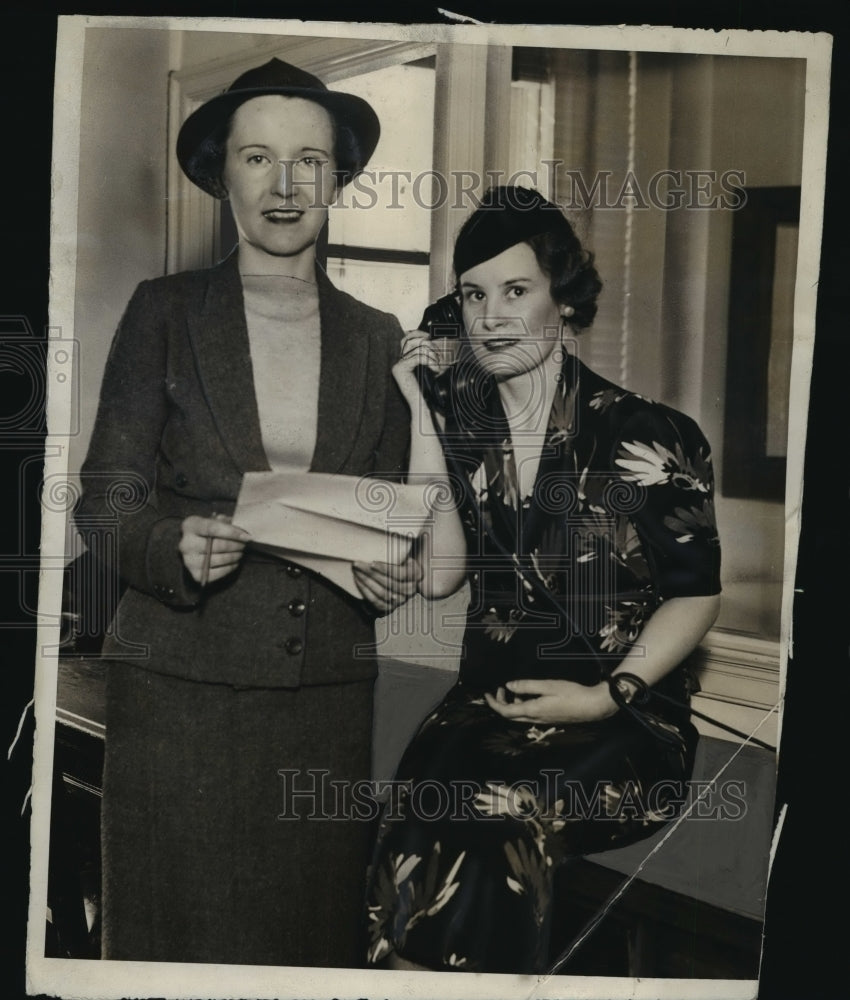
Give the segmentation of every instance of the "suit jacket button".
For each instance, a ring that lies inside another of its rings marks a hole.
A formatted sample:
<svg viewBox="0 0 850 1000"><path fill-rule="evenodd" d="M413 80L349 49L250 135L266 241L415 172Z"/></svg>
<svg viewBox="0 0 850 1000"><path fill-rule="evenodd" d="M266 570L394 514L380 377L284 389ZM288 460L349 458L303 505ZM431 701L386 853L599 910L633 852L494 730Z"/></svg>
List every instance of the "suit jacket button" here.
<svg viewBox="0 0 850 1000"><path fill-rule="evenodd" d="M287 565L287 572L289 576L293 578L299 578L302 574L302 569L298 566L293 564Z"/></svg>
<svg viewBox="0 0 850 1000"><path fill-rule="evenodd" d="M287 653L291 655L297 655L301 653L303 649L303 643L301 639L297 637L290 637L286 642L284 647Z"/></svg>
<svg viewBox="0 0 850 1000"><path fill-rule="evenodd" d="M303 599L299 598L295 598L289 602L288 608L289 612L293 617L300 617L306 609L306 605Z"/></svg>
<svg viewBox="0 0 850 1000"><path fill-rule="evenodd" d="M175 483L178 488L184 488L188 483L188 478L182 473L178 473L175 478Z"/></svg>

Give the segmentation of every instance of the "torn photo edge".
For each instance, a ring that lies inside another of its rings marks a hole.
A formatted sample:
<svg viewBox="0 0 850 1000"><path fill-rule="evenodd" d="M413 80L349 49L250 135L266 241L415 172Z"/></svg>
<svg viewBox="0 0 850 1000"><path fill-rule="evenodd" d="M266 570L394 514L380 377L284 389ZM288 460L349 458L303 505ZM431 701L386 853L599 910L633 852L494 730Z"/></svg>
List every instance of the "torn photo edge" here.
<svg viewBox="0 0 850 1000"><path fill-rule="evenodd" d="M668 28L466 25L402 25L226 19L61 17L57 47L51 256L50 339L48 346L47 439L44 484L66 484L76 471L69 466L69 443L79 412L77 363L84 362L85 331L75 329L74 308L80 253L77 202L85 180L79 176L85 35L89 30L202 31L269 36L269 49L288 38L353 38L435 45L503 46L512 44L569 49L698 54L800 59L806 62L805 126L801 182L801 208L795 291L785 499L785 538L780 651L779 704L784 696L785 669L792 646L792 608L803 489L803 471L823 209L829 90L830 46L828 36L772 32L714 32ZM532 982L528 978L454 973L384 973L380 971L113 963L44 957L50 815L63 568L67 552L68 516L61 496L55 494L43 507L35 701L38 736L34 756L32 807L32 863L27 966L29 984L34 991L79 998L140 996L189 997L351 997L380 995L432 996L434 990L460 990L465 997L559 997L577 992L585 997L717 997L754 997L756 981L643 981L563 976Z"/></svg>

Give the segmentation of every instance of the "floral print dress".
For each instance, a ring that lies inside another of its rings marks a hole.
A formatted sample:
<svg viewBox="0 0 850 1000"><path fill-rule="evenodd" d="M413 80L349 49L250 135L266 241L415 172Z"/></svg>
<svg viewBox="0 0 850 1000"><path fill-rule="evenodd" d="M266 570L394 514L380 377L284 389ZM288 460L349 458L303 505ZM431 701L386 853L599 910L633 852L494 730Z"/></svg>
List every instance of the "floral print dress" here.
<svg viewBox="0 0 850 1000"><path fill-rule="evenodd" d="M504 719L489 708L482 695L515 678L563 678L591 685L605 678L639 640L643 625L665 599L719 593L719 548L713 508L713 476L708 444L692 419L605 381L569 354L563 366L531 496L521 496L508 426L495 388L484 398L485 419L469 420L464 407L454 402L446 414L444 442L450 473L458 487L467 542L471 593L458 683L422 725L403 756L382 819L368 882L368 962L377 963L391 952L428 968L511 973L539 973L547 968L555 873L567 860L644 839L673 817L687 794L697 738L686 707L691 687L684 666L671 671L653 690L674 700L652 698L640 724L626 711L594 723L541 726Z"/></svg>

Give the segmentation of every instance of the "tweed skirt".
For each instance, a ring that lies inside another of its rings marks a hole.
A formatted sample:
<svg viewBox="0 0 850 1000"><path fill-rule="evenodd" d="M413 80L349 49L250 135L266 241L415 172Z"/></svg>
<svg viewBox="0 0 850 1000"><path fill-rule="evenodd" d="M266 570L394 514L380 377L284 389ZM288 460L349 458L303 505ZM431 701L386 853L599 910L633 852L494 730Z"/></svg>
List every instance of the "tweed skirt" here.
<svg viewBox="0 0 850 1000"><path fill-rule="evenodd" d="M361 924L371 828L366 810L361 817L342 807L340 796L349 785L369 780L373 681L286 689L239 689L228 685L196 683L115 662L108 667L105 770L102 812L103 892L102 956L106 959L243 964L345 967L362 966Z"/></svg>

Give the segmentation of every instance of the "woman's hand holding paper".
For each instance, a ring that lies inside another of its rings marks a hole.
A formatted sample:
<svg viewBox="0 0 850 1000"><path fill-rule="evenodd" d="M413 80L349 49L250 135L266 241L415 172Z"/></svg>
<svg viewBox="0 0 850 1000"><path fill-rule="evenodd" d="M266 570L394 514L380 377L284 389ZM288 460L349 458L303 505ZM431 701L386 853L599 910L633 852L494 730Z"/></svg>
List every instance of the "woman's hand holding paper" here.
<svg viewBox="0 0 850 1000"><path fill-rule="evenodd" d="M423 574L423 568L413 555L409 555L398 562L353 563L352 569L355 581L364 599L368 602L381 614L387 614L408 600L416 593Z"/></svg>
<svg viewBox="0 0 850 1000"><path fill-rule="evenodd" d="M241 559L246 544L252 536L241 528L232 525L223 514L208 518L193 515L184 519L181 524L182 532L179 548L185 567L195 581L204 586L225 577L236 569Z"/></svg>

